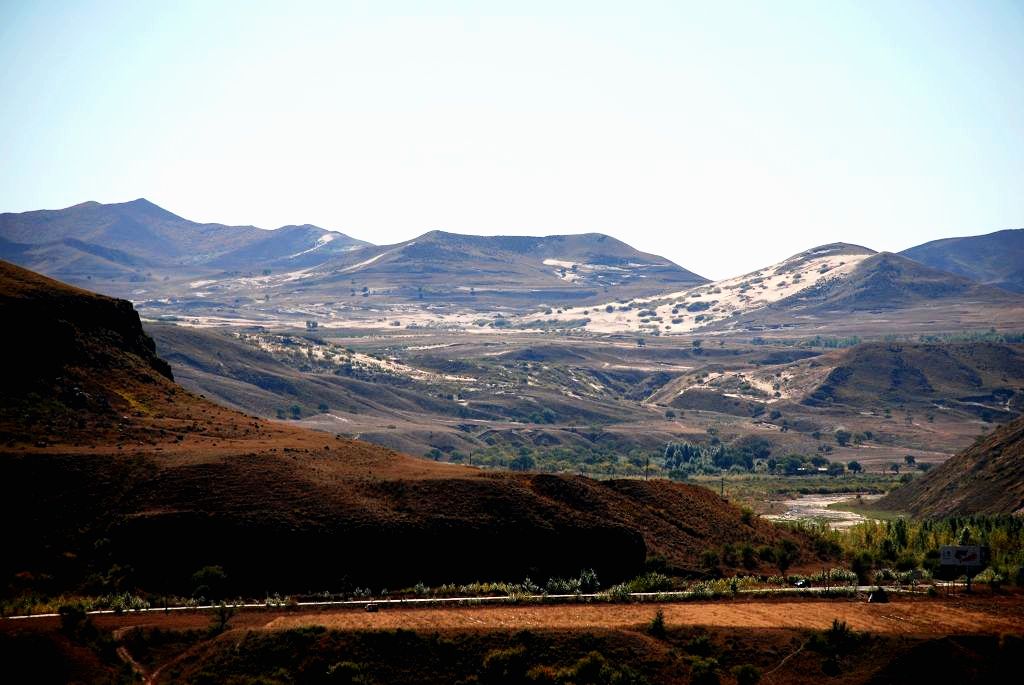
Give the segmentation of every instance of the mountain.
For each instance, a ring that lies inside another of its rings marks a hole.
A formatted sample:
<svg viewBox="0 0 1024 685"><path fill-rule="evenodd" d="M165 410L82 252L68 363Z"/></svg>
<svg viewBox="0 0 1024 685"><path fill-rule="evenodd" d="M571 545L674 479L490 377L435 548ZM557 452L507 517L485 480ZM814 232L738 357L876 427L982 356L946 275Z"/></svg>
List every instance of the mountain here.
<svg viewBox="0 0 1024 685"><path fill-rule="evenodd" d="M8 552L0 563L0 577L6 593L83 591L97 593L138 588L181 594L191 593L191 574L208 565L222 566L231 581L231 595L348 586L355 583L404 587L421 580L431 583L573 574L589 566L609 581L641 572L648 556L661 556L672 570L697 570L701 551L727 542L769 544L786 537L801 546L803 563L817 563L808 539L748 516L707 489L664 481L599 480L557 475L496 473L414 458L362 442L255 418L214 404L175 385L129 303L83 291L0 262L0 311L7 333L2 339L5 379L0 396L0 480L9 485L0 501L0 518L19 523L4 530Z"/></svg>
<svg viewBox="0 0 1024 685"><path fill-rule="evenodd" d="M79 284L108 281L137 283L187 275L193 277L226 269L262 270L268 268L301 268L317 263L333 255L368 244L345 235L309 225L284 227L269 232L250 226L231 226L195 223L172 213L143 198L129 202L112 204L88 202L63 209L0 214L0 256L32 269Z"/></svg>
<svg viewBox="0 0 1024 685"><path fill-rule="evenodd" d="M894 490L876 503L879 508L906 511L916 516L941 516L971 514L1024 514L1024 418L1018 418L980 439L971 447L953 457L927 474Z"/></svg>
<svg viewBox="0 0 1024 685"><path fill-rule="evenodd" d="M903 256L837 242L815 248L746 275L626 303L612 302L587 309L587 324L578 326L595 332L680 333L703 331L709 333L762 332L805 329L816 332L857 333L897 332L904 335L920 331L955 330L988 327L995 323L1006 329L1024 325L1024 297L920 264ZM529 315L537 320L577 320L581 313L575 309L552 316Z"/></svg>
<svg viewBox="0 0 1024 685"><path fill-rule="evenodd" d="M1024 228L1000 231L978 236L960 237L936 240L905 250L899 254L931 267L966 277L978 282L1019 293L1024 293Z"/></svg>
<svg viewBox="0 0 1024 685"><path fill-rule="evenodd" d="M595 233L538 237L524 236L480 236L431 231L414 239L394 245L364 248L335 258L315 269L301 284L306 289L345 288L354 285L368 288L379 298L391 302L462 302L478 307L518 307L547 303L552 305L591 301L607 292L623 297L654 293L669 287L705 283L705 279L659 256L643 253L610 236Z"/></svg>

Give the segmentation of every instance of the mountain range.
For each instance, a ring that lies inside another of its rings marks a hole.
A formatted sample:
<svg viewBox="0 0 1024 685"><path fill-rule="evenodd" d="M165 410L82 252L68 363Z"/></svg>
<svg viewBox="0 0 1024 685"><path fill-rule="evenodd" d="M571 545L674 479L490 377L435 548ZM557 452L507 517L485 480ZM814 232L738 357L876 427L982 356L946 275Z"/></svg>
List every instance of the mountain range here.
<svg viewBox="0 0 1024 685"><path fill-rule="evenodd" d="M295 327L312 320L329 327L517 327L629 334L774 332L808 329L857 334L890 324L907 333L973 329L995 324L1004 329L1024 327L1024 297L1020 291L1024 230L936 241L893 254L841 242L820 246L749 274L712 282L662 257L644 253L612 237L596 233L539 237L462 235L435 230L398 244L378 246L307 224L270 229L195 223L141 199L119 204L85 203L64 209L0 215L0 256L34 270L112 295L131 299L146 318L183 319L197 323Z"/></svg>
<svg viewBox="0 0 1024 685"><path fill-rule="evenodd" d="M512 306L549 300L586 301L606 292L618 297L648 295L673 287L703 283L707 280L661 257L643 253L607 235L593 234L534 237L460 235L436 230L395 245L378 246L311 225L287 226L268 231L253 227L194 223L143 199L117 204L88 202L64 209L0 214L0 257L34 270L109 293L133 297L153 293L188 298L197 281L205 291L252 297L253 287L276 294L314 291L338 297L342 291L372 292L378 301L463 301L476 306ZM256 283L239 278L259 278Z"/></svg>
<svg viewBox="0 0 1024 685"><path fill-rule="evenodd" d="M78 283L86 280L141 282L171 270L187 273L254 268L301 268L367 244L343 234L308 225L285 226L269 232L255 227L196 223L174 214L143 198L129 202L112 204L87 202L63 209L0 214L0 256L40 271Z"/></svg>

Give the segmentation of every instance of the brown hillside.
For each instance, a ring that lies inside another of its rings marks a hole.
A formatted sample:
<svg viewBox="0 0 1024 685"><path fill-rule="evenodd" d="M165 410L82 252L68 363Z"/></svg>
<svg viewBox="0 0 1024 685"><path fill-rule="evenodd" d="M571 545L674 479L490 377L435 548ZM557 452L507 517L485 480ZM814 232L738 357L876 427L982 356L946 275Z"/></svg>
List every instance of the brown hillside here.
<svg viewBox="0 0 1024 685"><path fill-rule="evenodd" d="M638 573L652 554L678 570L695 569L700 552L730 542L771 543L784 535L802 544L803 539L758 520L744 524L739 510L705 489L666 482L596 481L578 477L491 473L417 459L375 446L251 417L213 404L174 385L129 303L84 292L5 264L0 268L0 312L12 332L4 341L9 379L0 403L0 478L7 486L0 513L7 523L7 550L0 568L10 591L84 589L98 592L134 587L188 593L191 574L205 565L223 565L237 592L310 590L359 583L392 588L413 583L568 574L593 566L606 581ZM806 550L802 562L815 561Z"/></svg>
<svg viewBox="0 0 1024 685"><path fill-rule="evenodd" d="M877 502L881 508L908 511L917 516L941 516L957 514L1024 514L1024 416L998 429L970 448L958 454L927 475L895 490Z"/></svg>

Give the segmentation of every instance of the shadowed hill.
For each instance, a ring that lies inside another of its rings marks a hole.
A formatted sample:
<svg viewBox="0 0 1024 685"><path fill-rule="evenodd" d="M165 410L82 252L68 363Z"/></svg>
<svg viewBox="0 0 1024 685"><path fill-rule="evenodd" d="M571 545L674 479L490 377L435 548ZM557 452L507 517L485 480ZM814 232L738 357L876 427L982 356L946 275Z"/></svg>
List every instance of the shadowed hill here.
<svg viewBox="0 0 1024 685"><path fill-rule="evenodd" d="M958 514L1024 514L1024 418L1018 418L981 439L973 446L953 457L931 472L891 492L876 503L880 508L907 511L916 516L944 516Z"/></svg>
<svg viewBox="0 0 1024 685"><path fill-rule="evenodd" d="M78 290L6 264L0 270L0 313L16 335L5 336L6 375L18 374L19 382L6 385L0 406L0 479L9 486L0 502L0 518L11 523L5 533L8 552L0 566L7 592L80 590L102 592L139 587L170 592L190 592L190 575L205 565L223 565L238 592L309 590L358 583L394 587L411 583L569 574L591 566L609 581L639 572L650 555L661 556L672 569L696 569L700 552L731 541L767 545L785 536L804 546L804 538L756 519L744 522L740 510L701 488L665 482L593 481L578 477L491 473L416 459L383 448L254 418L213 404L174 385L129 304ZM815 558L805 547L803 562Z"/></svg>
<svg viewBox="0 0 1024 685"><path fill-rule="evenodd" d="M979 236L960 237L936 240L904 250L900 254L931 267L966 277L983 284L996 286L1013 292L1024 293L1024 229L999 231Z"/></svg>

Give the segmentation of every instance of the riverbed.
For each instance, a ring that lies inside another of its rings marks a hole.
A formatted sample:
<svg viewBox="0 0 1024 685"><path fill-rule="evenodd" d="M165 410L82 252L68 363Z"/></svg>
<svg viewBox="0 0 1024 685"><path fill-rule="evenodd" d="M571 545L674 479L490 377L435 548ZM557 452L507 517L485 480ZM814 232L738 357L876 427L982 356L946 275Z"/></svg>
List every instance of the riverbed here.
<svg viewBox="0 0 1024 685"><path fill-rule="evenodd" d="M769 514L762 516L768 520L785 521L799 521L824 520L832 529L841 530L849 528L868 519L859 513L828 508L830 504L855 501L858 497L857 493L844 493L842 494L815 494L801 495L778 503L786 510L780 514ZM861 501L868 502L878 499L881 495L867 494L861 494Z"/></svg>

